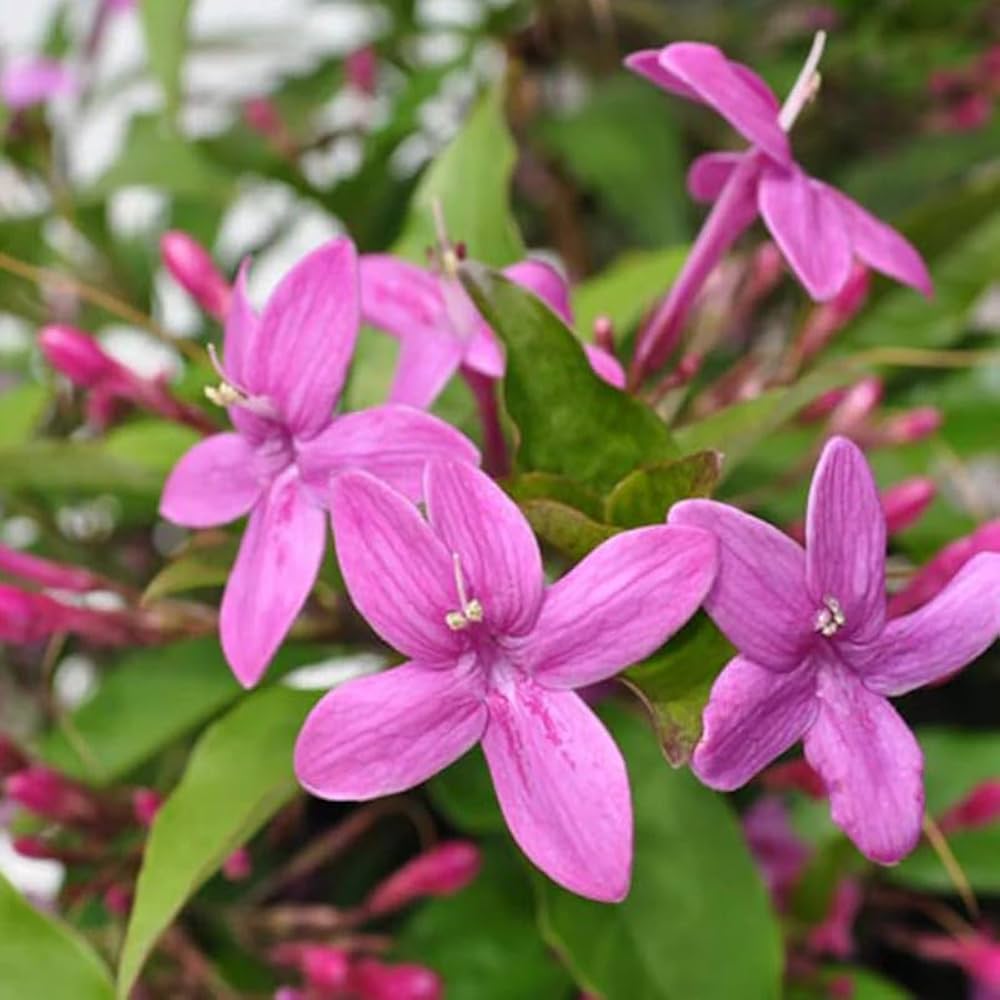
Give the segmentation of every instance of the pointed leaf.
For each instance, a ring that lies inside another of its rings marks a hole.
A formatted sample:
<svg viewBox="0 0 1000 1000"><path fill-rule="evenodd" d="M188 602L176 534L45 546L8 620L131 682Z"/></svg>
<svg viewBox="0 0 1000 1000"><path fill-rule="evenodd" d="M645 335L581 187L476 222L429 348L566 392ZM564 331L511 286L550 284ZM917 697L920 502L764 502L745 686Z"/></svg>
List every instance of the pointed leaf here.
<svg viewBox="0 0 1000 1000"><path fill-rule="evenodd" d="M662 523L673 503L686 498L703 498L710 497L721 475L722 455L715 451L703 451L672 462L663 463L636 470L618 483L606 498L606 520L614 524L629 527Z"/></svg>

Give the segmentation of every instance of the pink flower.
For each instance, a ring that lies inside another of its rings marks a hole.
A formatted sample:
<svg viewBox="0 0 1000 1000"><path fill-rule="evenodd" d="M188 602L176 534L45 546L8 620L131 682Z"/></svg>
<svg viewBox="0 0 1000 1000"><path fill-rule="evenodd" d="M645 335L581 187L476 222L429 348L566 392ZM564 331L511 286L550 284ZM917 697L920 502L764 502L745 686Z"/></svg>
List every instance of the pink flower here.
<svg viewBox="0 0 1000 1000"><path fill-rule="evenodd" d="M940 829L945 832L977 828L990 825L1000 820L1000 777L981 782L966 796L943 815L939 821Z"/></svg>
<svg viewBox="0 0 1000 1000"><path fill-rule="evenodd" d="M477 876L481 863L481 855L477 846L469 841L454 840L439 844L413 859L382 882L372 893L366 905L366 911L373 915L393 912L421 897L451 895L468 885Z"/></svg>
<svg viewBox="0 0 1000 1000"><path fill-rule="evenodd" d="M719 574L704 606L739 651L715 682L704 715L704 732L693 758L693 769L706 784L725 791L739 787L802 738L808 762L824 779L834 819L869 859L892 864L913 848L919 839L923 812L922 754L911 732L887 700L951 674L986 650L1000 630L1000 556L982 555L971 561L931 604L910 615L887 622L885 588L886 522L872 474L860 450L847 439L833 438L824 448L812 483L807 511L805 551L785 534L736 508L708 500L683 501L672 508L668 522L714 531L720 546Z"/></svg>
<svg viewBox="0 0 1000 1000"><path fill-rule="evenodd" d="M4 783L3 792L13 802L43 818L65 824L88 823L97 817L97 805L85 790L53 769L38 765L33 766L9 776Z"/></svg>
<svg viewBox="0 0 1000 1000"><path fill-rule="evenodd" d="M902 236L839 191L808 176L793 159L787 133L819 82L815 73L825 37L820 33L797 83L783 107L763 80L747 67L731 61L715 46L692 42L675 43L658 50L639 51L626 58L626 66L671 93L709 105L752 144L745 152L704 154L693 163L687 179L693 197L715 204L670 292L647 328L637 349L636 369L641 375L658 367L673 350L693 298L722 256L759 213L795 273L813 298L822 302L837 295L850 278L854 258L929 295L932 281L919 254Z"/></svg>
<svg viewBox="0 0 1000 1000"><path fill-rule="evenodd" d="M691 616L709 587L714 570L714 543L707 533L661 525L624 532L601 545L562 580L546 588L538 544L521 512L493 481L471 466L432 460L424 478L428 521L401 495L366 474L348 473L334 480L331 512L342 571L354 604L383 639L411 659L405 665L343 685L326 696L307 718L295 751L298 778L314 795L333 800L365 800L409 789L432 776L481 741L507 825L526 855L555 881L579 894L602 900L622 900L628 889L632 850L631 804L624 762L609 734L574 690L604 680L653 651Z"/></svg>
<svg viewBox="0 0 1000 1000"><path fill-rule="evenodd" d="M53 98L75 93L78 85L76 78L70 68L60 61L44 57L31 57L13 61L0 72L0 100L13 110L21 110L47 101Z"/></svg>
<svg viewBox="0 0 1000 1000"><path fill-rule="evenodd" d="M40 641L58 633L73 633L100 645L118 645L144 641L145 632L141 621L128 612L96 610L65 603L46 594L26 591L0 582L0 641L15 644L26 644Z"/></svg>
<svg viewBox="0 0 1000 1000"><path fill-rule="evenodd" d="M848 958L854 950L854 936L853 929L863 903L863 892L860 884L854 878L842 878L834 888L829 909L822 922L811 929L808 935L808 944L812 951L834 957L842 960Z"/></svg>
<svg viewBox="0 0 1000 1000"><path fill-rule="evenodd" d="M389 399L419 407L429 406L458 369L496 379L502 376L506 367L503 350L495 335L476 310L457 277L457 257L454 250L444 250L441 274L423 269L389 255L371 253L360 258L362 315L365 321L401 340L400 359ZM527 259L504 270L506 276L539 297L568 324L571 320L567 285L555 269L540 261ZM608 383L621 387L625 376L615 357L597 347L582 344L595 371Z"/></svg>
<svg viewBox="0 0 1000 1000"><path fill-rule="evenodd" d="M176 465L165 486L159 510L170 521L196 528L218 525L249 514L248 525L221 603L221 644L237 678L246 686L256 684L304 603L317 576L326 543L323 511L332 474L350 468L362 468L383 477L414 499L420 495L422 466L429 457L440 455L477 462L476 449L459 432L426 413L403 406L385 405L354 413L333 415L353 351L359 324L356 255L350 240L336 239L307 256L283 278L259 319L245 296L246 266L241 270L226 323L223 381L210 397L227 406L237 432L216 434L194 446Z"/></svg>
<svg viewBox="0 0 1000 1000"><path fill-rule="evenodd" d="M229 309L232 293L229 284L219 271L208 251L188 234L178 229L163 234L160 241L161 256L165 266L171 275L208 314L224 322Z"/></svg>
<svg viewBox="0 0 1000 1000"><path fill-rule="evenodd" d="M974 1000L996 1000L1000 995L1000 944L991 933L979 932L969 933L959 937L931 934L919 934L914 937L915 953L930 960L953 963L965 971L972 983Z"/></svg>

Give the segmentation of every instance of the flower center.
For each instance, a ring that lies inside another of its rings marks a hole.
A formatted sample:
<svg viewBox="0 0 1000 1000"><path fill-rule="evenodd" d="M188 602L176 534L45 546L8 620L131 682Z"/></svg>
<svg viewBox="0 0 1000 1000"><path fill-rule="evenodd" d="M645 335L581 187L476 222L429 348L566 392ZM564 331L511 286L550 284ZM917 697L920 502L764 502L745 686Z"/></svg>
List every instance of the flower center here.
<svg viewBox="0 0 1000 1000"><path fill-rule="evenodd" d="M815 631L828 638L834 636L847 622L841 604L835 597L825 596L823 600L823 606L817 611L814 626Z"/></svg>
<svg viewBox="0 0 1000 1000"><path fill-rule="evenodd" d="M481 602L476 598L469 598L467 592L459 554L452 553L455 580L459 603L459 608L446 613L445 622L452 631L459 631L467 628L470 624L482 622L484 616L484 612Z"/></svg>
<svg viewBox="0 0 1000 1000"><path fill-rule="evenodd" d="M253 395L229 380L223 369L214 345L208 344L209 358L221 381L218 386L205 386L204 394L211 402L220 407L240 406L257 415L269 419L277 419L278 413L268 397Z"/></svg>

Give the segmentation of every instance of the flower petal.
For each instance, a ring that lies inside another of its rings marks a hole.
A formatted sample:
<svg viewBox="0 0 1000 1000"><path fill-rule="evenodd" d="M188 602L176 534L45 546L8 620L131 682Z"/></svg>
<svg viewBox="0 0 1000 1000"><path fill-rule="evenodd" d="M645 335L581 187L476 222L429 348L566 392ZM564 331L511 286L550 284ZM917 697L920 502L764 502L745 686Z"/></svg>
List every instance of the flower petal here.
<svg viewBox="0 0 1000 1000"><path fill-rule="evenodd" d="M501 808L514 839L531 861L557 883L578 894L602 901L619 901L627 895L631 871L633 824L627 772L621 754L606 729L576 693L547 690L524 678L503 692L494 690L489 699L490 717L482 743Z"/></svg>
<svg viewBox="0 0 1000 1000"><path fill-rule="evenodd" d="M534 259L526 259L504 269L503 274L520 286L532 292L545 303L568 325L573 323L568 283L554 267L540 260Z"/></svg>
<svg viewBox="0 0 1000 1000"><path fill-rule="evenodd" d="M712 202L717 198L739 164L745 157L745 153L714 152L701 155L693 161L687 175L687 185L689 193L697 200L704 202Z"/></svg>
<svg viewBox="0 0 1000 1000"><path fill-rule="evenodd" d="M910 614L890 621L877 640L857 650L857 659L850 657L869 689L884 696L897 696L947 677L974 660L992 644L1000 631L1000 554L981 553L968 562L956 576L932 601Z"/></svg>
<svg viewBox="0 0 1000 1000"><path fill-rule="evenodd" d="M213 526L229 522L247 513L262 493L262 485L256 473L252 449L239 434L228 432L213 435L197 443L184 454L174 467L166 481L160 503L160 515L175 523L196 528Z"/></svg>
<svg viewBox="0 0 1000 1000"><path fill-rule="evenodd" d="M729 791L743 785L800 739L813 721L817 710L816 693L816 663L806 659L794 670L780 674L768 670L739 655L730 661L715 681L703 717L703 733L692 758L692 768L703 782L713 788Z"/></svg>
<svg viewBox="0 0 1000 1000"><path fill-rule="evenodd" d="M525 667L546 687L579 687L603 680L652 653L690 618L702 602L713 581L717 562L717 543L709 533L695 529L658 525L624 532L601 544L570 572L548 589L536 626L524 644Z"/></svg>
<svg viewBox="0 0 1000 1000"><path fill-rule="evenodd" d="M433 403L462 363L464 351L462 343L455 337L439 332L418 336L409 336L402 340L395 374L389 396L389 403L404 404L422 409L428 407Z"/></svg>
<svg viewBox="0 0 1000 1000"><path fill-rule="evenodd" d="M505 371L505 356L503 347L496 336L483 320L479 319L466 345L463 360L463 367L493 379L501 378Z"/></svg>
<svg viewBox="0 0 1000 1000"><path fill-rule="evenodd" d="M721 50L711 45L693 42L681 42L666 46L660 53L660 64L668 73L682 81L747 139L781 164L790 164L792 160L788 137L779 125L777 100L759 77L746 67L730 62Z"/></svg>
<svg viewBox="0 0 1000 1000"><path fill-rule="evenodd" d="M409 406L387 404L344 414L335 419L329 428L303 446L299 453L299 463L304 479L326 502L331 476L353 468L367 472L382 480L414 501L422 499L424 470L428 461L435 458L478 464L479 454L475 446L460 432L439 418Z"/></svg>
<svg viewBox="0 0 1000 1000"><path fill-rule="evenodd" d="M856 202L839 191L820 182L814 182L824 189L827 195L841 210L855 254L871 267L930 296L933 294L933 284L926 266L919 252L896 230L871 214Z"/></svg>
<svg viewBox="0 0 1000 1000"><path fill-rule="evenodd" d="M880 497L870 468L864 455L854 443L844 437L834 437L826 444L815 470L809 494L806 523L806 573L808 589L818 608L827 596L835 598L842 607L847 622L837 637L858 642L870 641L880 634L885 622L885 574L886 524Z"/></svg>
<svg viewBox="0 0 1000 1000"><path fill-rule="evenodd" d="M835 663L824 665L819 676L819 712L804 741L807 761L823 778L830 798L832 818L870 860L888 864L895 863L912 850L919 840L924 807L922 754L910 730L887 700L869 691L850 670Z"/></svg>
<svg viewBox="0 0 1000 1000"><path fill-rule="evenodd" d="M615 356L602 348L592 344L586 343L582 345L588 361L593 371L606 383L620 389L624 389L626 382L625 370Z"/></svg>
<svg viewBox="0 0 1000 1000"><path fill-rule="evenodd" d="M419 784L459 758L482 737L488 718L482 691L474 676L462 668L434 669L413 661L387 671L351 680L328 693L308 715L295 745L295 774L306 789L318 797L333 800L366 800L403 791Z"/></svg>
<svg viewBox="0 0 1000 1000"><path fill-rule="evenodd" d="M330 488L332 518L338 561L353 603L381 638L407 656L431 663L454 660L460 650L459 639L446 625L445 616L458 606L450 552L406 497L366 472L351 471L335 477Z"/></svg>
<svg viewBox="0 0 1000 1000"><path fill-rule="evenodd" d="M759 208L765 223L794 271L812 298L818 301L828 300L838 293L849 278L852 264L852 252L842 212L816 183L794 165L789 169L765 169L762 173L758 190Z"/></svg>
<svg viewBox="0 0 1000 1000"><path fill-rule="evenodd" d="M674 73L664 67L660 60L661 49L650 49L634 52L623 61L626 68L644 77L656 85L669 92L693 101L701 101L699 94Z"/></svg>
<svg viewBox="0 0 1000 1000"><path fill-rule="evenodd" d="M224 592L220 613L220 632L223 651L238 680L247 688L257 683L308 597L317 576L325 547L325 518L322 510L309 499L294 469L289 469L276 480L251 513L236 561Z"/></svg>
<svg viewBox="0 0 1000 1000"><path fill-rule="evenodd" d="M433 274L413 264L387 254L364 254L359 259L361 310L364 322L402 340L421 339L428 335L440 334L448 328L441 296L439 279Z"/></svg>
<svg viewBox="0 0 1000 1000"><path fill-rule="evenodd" d="M728 505L708 500L687 500L674 505L669 514L668 523L702 528L714 534L719 544L719 569L715 582L704 601L706 610L730 641L748 658L770 670L793 670L801 661L814 635L812 630L816 609L805 593L805 554L792 539L769 524Z"/></svg>
<svg viewBox="0 0 1000 1000"><path fill-rule="evenodd" d="M535 536L517 505L485 474L467 463L435 461L428 464L425 481L425 494L429 520L435 532L450 552L459 555L468 598L479 599L484 611L484 620L493 632L510 635L524 634L535 624L541 604L544 582L542 560Z"/></svg>
<svg viewBox="0 0 1000 1000"><path fill-rule="evenodd" d="M306 438L320 431L329 421L343 385L356 341L360 319L357 261L353 244L346 238L334 239L308 255L285 276L271 296L262 315L255 348L257 384L246 385L250 391L270 397L295 435Z"/></svg>
<svg viewBox="0 0 1000 1000"><path fill-rule="evenodd" d="M249 299L247 292L247 278L250 262L247 258L240 266L232 290L229 309L225 318L223 363L226 374L235 385L242 386L248 381L257 381L257 371L253 365L260 360L255 355L256 338L259 331L259 318Z"/></svg>

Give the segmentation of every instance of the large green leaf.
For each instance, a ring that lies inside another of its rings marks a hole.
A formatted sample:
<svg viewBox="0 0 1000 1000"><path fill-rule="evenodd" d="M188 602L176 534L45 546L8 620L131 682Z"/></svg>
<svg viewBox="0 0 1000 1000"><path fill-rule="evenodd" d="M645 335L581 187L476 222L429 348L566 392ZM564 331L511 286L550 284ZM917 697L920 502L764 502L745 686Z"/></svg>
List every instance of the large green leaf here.
<svg viewBox="0 0 1000 1000"><path fill-rule="evenodd" d="M503 384L506 406L520 436L517 460L520 469L564 475L604 493L638 466L676 457L677 450L663 422L646 405L605 383L593 373L578 340L543 302L494 271L472 264L462 266L462 281L479 309L507 347L507 369Z"/></svg>
<svg viewBox="0 0 1000 1000"><path fill-rule="evenodd" d="M569 994L571 984L567 975L546 948L534 920L531 888L524 867L507 840L487 841L483 846L483 866L476 880L459 894L425 904L406 926L398 943L400 958L416 960L442 975L448 1000L513 1000L523 998L557 998Z"/></svg>
<svg viewBox="0 0 1000 1000"><path fill-rule="evenodd" d="M672 461L638 469L619 482L606 498L606 518L613 524L629 527L662 523L671 506L676 502L686 498L710 496L721 475L722 457L717 451L703 451Z"/></svg>
<svg viewBox="0 0 1000 1000"><path fill-rule="evenodd" d="M519 506L536 534L542 540L575 561L581 559L602 543L615 535L621 529L594 520L575 508L556 500L543 498L520 501Z"/></svg>
<svg viewBox="0 0 1000 1000"><path fill-rule="evenodd" d="M176 113L180 102L182 81L182 66L186 41L187 22L192 0L140 0L140 12L149 63L162 88L168 117L172 119Z"/></svg>
<svg viewBox="0 0 1000 1000"><path fill-rule="evenodd" d="M106 491L151 497L156 496L162 487L163 476L155 470L112 454L99 442L59 440L47 439L18 446L0 447L0 488L51 491L79 490L86 492Z"/></svg>
<svg viewBox="0 0 1000 1000"><path fill-rule="evenodd" d="M640 719L618 712L610 716L612 731L628 762L635 806L635 864L630 894L622 904L608 907L567 893L540 876L536 880L543 933L569 966L581 986L608 1000L732 1000L737 997L761 1000L779 997L783 960L781 937L763 886L736 821L721 797L698 784L688 772L665 768L654 739Z"/></svg>
<svg viewBox="0 0 1000 1000"><path fill-rule="evenodd" d="M36 383L27 382L0 393L0 447L21 445L31 437L49 403L49 393L44 387Z"/></svg>
<svg viewBox="0 0 1000 1000"><path fill-rule="evenodd" d="M427 247L436 243L433 207L435 200L440 201L450 239L465 243L472 258L494 266L502 266L515 262L524 256L524 248L509 210L509 187L517 151L506 124L503 111L503 87L497 86L483 96L456 137L437 157L422 177L412 198L403 231L394 249L400 255L422 262Z"/></svg>
<svg viewBox="0 0 1000 1000"><path fill-rule="evenodd" d="M107 970L85 942L66 926L35 907L0 875L0 1000L60 1000L65 997L74 1000L112 1000L113 990Z"/></svg>
<svg viewBox="0 0 1000 1000"><path fill-rule="evenodd" d="M213 874L232 851L251 837L260 826L295 794L297 786L292 768L292 748L301 725L317 694L273 686L251 695L204 733L194 749L182 779L156 816L146 847L137 885L135 901L121 955L118 976L118 996L125 1000L154 944L193 893Z"/></svg>

